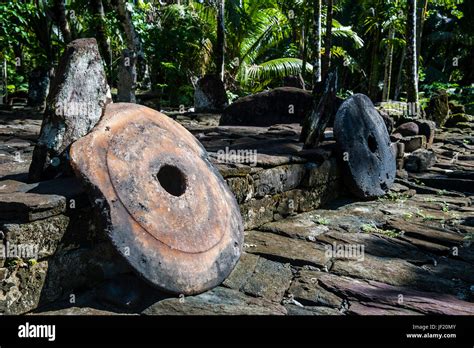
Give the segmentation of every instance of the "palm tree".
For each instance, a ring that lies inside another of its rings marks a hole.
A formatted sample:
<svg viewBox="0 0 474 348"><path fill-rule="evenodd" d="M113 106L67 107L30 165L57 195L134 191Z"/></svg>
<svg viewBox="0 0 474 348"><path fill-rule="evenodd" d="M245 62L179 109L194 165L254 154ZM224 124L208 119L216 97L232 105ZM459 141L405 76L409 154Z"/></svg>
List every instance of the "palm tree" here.
<svg viewBox="0 0 474 348"><path fill-rule="evenodd" d="M414 107L418 108L418 84L417 51L417 44L416 29L417 17L416 13L417 11L416 0L407 0L408 10L407 23L406 27L407 47L407 102L412 103Z"/></svg>
<svg viewBox="0 0 474 348"><path fill-rule="evenodd" d="M64 0L54 0L54 6L56 18L57 22L65 43L69 43L72 39L71 31L69 25L66 14L66 1Z"/></svg>
<svg viewBox="0 0 474 348"><path fill-rule="evenodd" d="M313 80L313 87L320 83L322 78L321 69L321 20L322 4L321 0L313 0L314 8L314 27L315 33L314 38L315 44L313 53L314 57L313 72L314 77ZM315 92L315 88L313 88L313 92Z"/></svg>
<svg viewBox="0 0 474 348"><path fill-rule="evenodd" d="M127 0L116 0L114 4L116 8L126 37L127 49L122 51L122 62L120 68L118 86L118 101L135 103L135 92L137 85L137 60L143 58L143 53L140 39L135 29L132 19L132 14L129 9Z"/></svg>
<svg viewBox="0 0 474 348"><path fill-rule="evenodd" d="M324 56L322 64L323 81L325 81L329 71L331 63L331 50L332 44L333 12L333 0L327 0L326 24L325 43L325 47Z"/></svg>
<svg viewBox="0 0 474 348"><path fill-rule="evenodd" d="M217 23L217 32L216 55L216 67L220 78L224 83L225 65L225 0L218 0Z"/></svg>
<svg viewBox="0 0 474 348"><path fill-rule="evenodd" d="M92 12L94 16L94 21L96 33L96 36L103 60L104 60L107 71L108 80L110 85L111 80L112 58L112 50L110 44L109 38L107 36L105 24L105 14L102 0L92 0Z"/></svg>
<svg viewBox="0 0 474 348"><path fill-rule="evenodd" d="M399 16L397 12L398 10L399 1L395 0L394 6L389 7L387 12L389 17L383 26L389 31L388 37L385 41L386 41L386 53L384 67L384 80L382 97L382 101L388 101L390 98L392 83L393 58L394 54L395 38L398 25Z"/></svg>

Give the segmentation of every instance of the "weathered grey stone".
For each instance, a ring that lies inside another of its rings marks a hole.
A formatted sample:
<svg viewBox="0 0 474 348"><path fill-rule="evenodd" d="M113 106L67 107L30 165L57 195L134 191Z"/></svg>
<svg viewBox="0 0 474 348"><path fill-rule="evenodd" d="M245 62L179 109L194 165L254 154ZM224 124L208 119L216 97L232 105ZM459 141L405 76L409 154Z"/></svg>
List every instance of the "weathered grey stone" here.
<svg viewBox="0 0 474 348"><path fill-rule="evenodd" d="M127 315L131 315L118 312L115 312L99 309L87 307L70 307L56 310L43 311L38 313L36 313L30 315L53 316L106 316Z"/></svg>
<svg viewBox="0 0 474 348"><path fill-rule="evenodd" d="M49 217L63 213L66 209L66 201L65 197L54 195L49 195L32 193L17 192L13 193L5 194L0 194L0 211L2 211L0 219L5 220L10 219L24 221L32 221Z"/></svg>
<svg viewBox="0 0 474 348"><path fill-rule="evenodd" d="M254 272L244 285L242 291L251 295L264 298L274 302L281 302L287 289L289 288L292 277L292 272L290 266L287 264L283 264L264 259L265 258L259 258Z"/></svg>
<svg viewBox="0 0 474 348"><path fill-rule="evenodd" d="M236 198L238 203L241 204L250 200L254 195L254 188L253 179L251 175L247 175L242 177L235 177L227 178L226 181L229 187Z"/></svg>
<svg viewBox="0 0 474 348"><path fill-rule="evenodd" d="M408 123L404 123L398 127L395 131L395 133L398 133L405 137L408 136L414 136L419 134L419 127L417 123L413 122L406 122Z"/></svg>
<svg viewBox="0 0 474 348"><path fill-rule="evenodd" d="M321 86L322 92L319 100L315 97L311 111L306 116L302 123L302 131L299 140L304 144L304 149L309 149L318 147L325 137L325 130L332 120L341 104L337 105L337 100L336 96L337 90L337 71L330 71L322 82L324 86Z"/></svg>
<svg viewBox="0 0 474 348"><path fill-rule="evenodd" d="M474 284L474 274L472 271L472 263L466 262L462 260L450 259L444 258L440 258L436 264L432 263L424 265L424 268L432 272L433 274L446 279L451 279L460 280L468 284ZM451 248L451 256L456 249ZM463 248L459 247L458 246L458 250Z"/></svg>
<svg viewBox="0 0 474 348"><path fill-rule="evenodd" d="M396 150L396 154L397 160L402 159L404 158L405 152L405 144L400 142L396 142L398 143L392 143L392 145L395 144ZM400 169L402 168L398 168L396 169Z"/></svg>
<svg viewBox="0 0 474 348"><path fill-rule="evenodd" d="M118 72L118 78L117 85L118 89L117 100L120 102L125 102L136 103L136 97L135 93L137 86L137 53L132 50L128 49L123 49L121 53L121 57Z"/></svg>
<svg viewBox="0 0 474 348"><path fill-rule="evenodd" d="M53 255L57 249L60 242L65 233L69 223L69 218L64 215L59 215L29 223L21 224L5 224L1 226L1 230L5 233L5 238L8 243L12 245L30 245L34 246L38 254L36 258L38 259L42 259Z"/></svg>
<svg viewBox="0 0 474 348"><path fill-rule="evenodd" d="M466 113L466 109L464 105L460 105L454 102L449 102L449 108L451 112L451 114L457 114L459 113L464 114Z"/></svg>
<svg viewBox="0 0 474 348"><path fill-rule="evenodd" d="M338 110L334 125L334 134L341 153L344 172L343 179L353 194L360 198L367 199L375 198L384 195L390 188L394 182L396 171L395 156L390 147L390 137L381 117L368 97L361 94L356 94L345 101Z"/></svg>
<svg viewBox="0 0 474 348"><path fill-rule="evenodd" d="M10 267L2 282L0 282L0 313L11 315L24 313L34 309L38 306L47 274L48 267L48 263L45 261L33 264L27 264L20 260Z"/></svg>
<svg viewBox="0 0 474 348"><path fill-rule="evenodd" d="M250 201L240 205L241 214L243 219L244 229L250 229L255 228L269 222L273 221L273 213L275 205L274 199L270 195L258 200L252 198Z"/></svg>
<svg viewBox="0 0 474 348"><path fill-rule="evenodd" d="M221 80L218 75L207 75L202 78L198 80L195 86L194 105L196 112L220 112L225 109L228 105L228 99L226 93L224 84Z"/></svg>
<svg viewBox="0 0 474 348"><path fill-rule="evenodd" d="M382 108L377 110L381 116L384 121L385 125L387 129L388 134L391 134L393 131L395 124L395 123L394 119L390 116L388 112Z"/></svg>
<svg viewBox="0 0 474 348"><path fill-rule="evenodd" d="M316 241L324 243L332 247L341 245L364 246L363 255L368 254L380 257L395 258L399 258L414 263L421 264L431 262L432 258L419 250L418 248L398 239L390 238L379 234L363 233L351 233L335 231L331 225L331 231L320 235L316 237Z"/></svg>
<svg viewBox="0 0 474 348"><path fill-rule="evenodd" d="M248 231L245 235L245 243L244 247L246 252L259 255L271 260L289 263L295 266L310 265L318 267L324 267L331 258L327 256L324 248L313 243L289 238L265 232L253 231Z"/></svg>
<svg viewBox="0 0 474 348"><path fill-rule="evenodd" d="M248 166L244 165L228 165L216 163L214 162L216 167L224 178L237 177L244 177L251 173L252 172L252 168Z"/></svg>
<svg viewBox="0 0 474 348"><path fill-rule="evenodd" d="M417 315L422 315L421 313L403 308L397 308L397 307L379 303L369 302L362 302L350 301L349 306L346 312L349 315L355 315L378 316L382 316L395 315L397 316L408 315L412 316Z"/></svg>
<svg viewBox="0 0 474 348"><path fill-rule="evenodd" d="M104 106L111 101L111 96L102 62L95 39L78 39L69 44L64 53L54 79L48 99L40 136L33 155L33 160L30 167L29 177L30 181L38 181L46 177L51 178L56 176L60 172L67 170L67 160L65 151L71 143L88 133L95 125L101 117Z"/></svg>
<svg viewBox="0 0 474 348"><path fill-rule="evenodd" d="M219 287L197 296L168 299L156 303L144 310L141 314L150 315L244 315L284 315L287 313L285 308L280 305L264 299L251 297L235 290Z"/></svg>
<svg viewBox="0 0 474 348"><path fill-rule="evenodd" d="M458 122L456 126L457 128L467 132L473 131L471 130L474 129L474 123L472 122Z"/></svg>
<svg viewBox="0 0 474 348"><path fill-rule="evenodd" d="M405 169L410 172L423 172L435 165L436 161L436 156L434 152L429 150L423 149L418 149L410 154L405 160Z"/></svg>
<svg viewBox="0 0 474 348"><path fill-rule="evenodd" d="M419 135L415 136L403 137L400 141L405 144L405 152L409 152L407 153L413 152L419 149L427 147L426 146L426 137L423 135Z"/></svg>
<svg viewBox="0 0 474 348"><path fill-rule="evenodd" d="M244 97L239 99L225 109L220 121L220 125L270 126L275 124L300 123L311 109L313 100L311 92L296 88L288 87L284 87Z"/></svg>
<svg viewBox="0 0 474 348"><path fill-rule="evenodd" d="M308 188L317 187L327 184L328 182L336 180L340 176L339 167L335 158L331 158L330 160L326 160L320 165L313 163L306 163L306 175L303 182L303 186Z"/></svg>
<svg viewBox="0 0 474 348"><path fill-rule="evenodd" d="M44 107L49 90L50 82L49 73L48 69L43 67L39 67L34 69L30 74L28 82L28 105L35 107Z"/></svg>
<svg viewBox="0 0 474 348"><path fill-rule="evenodd" d="M3 180L5 181L0 181L0 195L3 194L7 194L19 192L27 192L31 190L37 186L37 184L26 184L26 183L14 180Z"/></svg>
<svg viewBox="0 0 474 348"><path fill-rule="evenodd" d="M392 259L380 257L376 257L369 255L365 255L364 260L359 261L336 259L333 264L330 272L339 275L376 281L396 286L404 286L421 290L445 293L456 294L457 290L454 282L434 276L431 272L400 259Z"/></svg>
<svg viewBox="0 0 474 348"><path fill-rule="evenodd" d="M237 290L240 290L247 282L254 272L258 262L259 256L247 253L243 253L239 261L234 269L231 273L223 283L224 286Z"/></svg>
<svg viewBox="0 0 474 348"><path fill-rule="evenodd" d="M438 189L438 193L441 190L457 191L457 193L474 193L474 180L471 179L457 178L450 177L446 175L442 175L426 172L428 173L421 173L417 174L413 173L412 176L427 186Z"/></svg>
<svg viewBox="0 0 474 348"><path fill-rule="evenodd" d="M396 142L400 141L403 137L400 133L395 133L391 135L390 134L390 139L392 142Z"/></svg>
<svg viewBox="0 0 474 348"><path fill-rule="evenodd" d="M424 120L417 120L414 122L416 122L419 128L419 135L424 135L426 138L427 143L427 147L432 147L436 132L436 124L434 121Z"/></svg>
<svg viewBox="0 0 474 348"><path fill-rule="evenodd" d="M404 231L404 236L413 237L417 237L443 245L454 246L462 244L464 238L461 234L453 232L445 228L439 227L430 226L426 223L418 222L410 222L399 219L395 220L389 220L387 223L388 228L397 229L395 230Z"/></svg>
<svg viewBox="0 0 474 348"><path fill-rule="evenodd" d="M294 279L288 292L293 295L294 299L305 305L314 306L324 306L336 308L340 308L343 302L341 298L321 287L318 282L318 279L327 273L307 270L300 270L297 277Z"/></svg>
<svg viewBox="0 0 474 348"><path fill-rule="evenodd" d="M461 113L455 113L457 114L453 114L448 117L444 125L446 127L453 127L451 128L457 127L461 123L467 123L471 121L471 117L468 115Z"/></svg>
<svg viewBox="0 0 474 348"><path fill-rule="evenodd" d="M428 119L435 121L438 126L443 126L449 114L448 96L445 90L439 90L430 100L429 104L426 110L427 115Z"/></svg>
<svg viewBox="0 0 474 348"><path fill-rule="evenodd" d="M256 198L260 198L270 194L282 193L298 187L302 180L305 174L305 165L294 165L280 166L275 168L264 170L259 172L253 176L254 180L255 196Z"/></svg>
<svg viewBox="0 0 474 348"><path fill-rule="evenodd" d="M256 157L257 166L265 168L271 168L285 165L298 163L302 163L307 162L303 158L293 155L273 155L258 153Z"/></svg>
<svg viewBox="0 0 474 348"><path fill-rule="evenodd" d="M41 303L49 303L55 301L64 296L74 293L74 289L87 287L92 288L96 287L106 279L109 279L118 275L129 273L131 270L117 254L110 243L100 243L92 247L61 251L47 261L48 267L48 276L41 290Z"/></svg>
<svg viewBox="0 0 474 348"><path fill-rule="evenodd" d="M132 310L138 308L141 298L144 294L144 283L133 274L125 274L118 277L108 280L98 288L97 293L98 299L102 302L111 304L117 308Z"/></svg>
<svg viewBox="0 0 474 348"><path fill-rule="evenodd" d="M278 234L292 238L314 241L317 236L329 231L329 227L317 222L319 217L315 212L307 214L302 214L279 221L268 223L258 228L263 231L266 231Z"/></svg>
<svg viewBox="0 0 474 348"><path fill-rule="evenodd" d="M289 304L285 306L289 316L310 316L321 315L325 316L332 315L343 315L340 311L332 308L320 306L313 306L315 307L305 306L301 307L293 304Z"/></svg>
<svg viewBox="0 0 474 348"><path fill-rule="evenodd" d="M374 281L352 279L344 277L337 277L330 275L326 275L320 279L324 286L338 293L351 299L355 298L375 307L379 304L384 304L395 307L408 309L416 312L425 314L452 315L474 315L474 304L469 302L461 301L454 296L429 292L422 292L403 287L393 286ZM373 311L369 312L365 311L360 314L377 314ZM394 311L393 314L401 314ZM386 309L383 306L378 308ZM386 312L379 314L387 314ZM357 312L362 312L358 309Z"/></svg>

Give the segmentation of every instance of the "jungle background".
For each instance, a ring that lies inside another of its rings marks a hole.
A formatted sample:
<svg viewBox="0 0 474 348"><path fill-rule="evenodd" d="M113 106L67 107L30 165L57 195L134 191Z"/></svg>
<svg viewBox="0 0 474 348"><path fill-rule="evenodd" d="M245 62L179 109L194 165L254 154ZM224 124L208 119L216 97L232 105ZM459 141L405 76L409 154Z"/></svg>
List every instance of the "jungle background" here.
<svg viewBox="0 0 474 348"><path fill-rule="evenodd" d="M192 106L194 93L193 80L218 70L215 58L219 51L218 28L218 10L220 1L188 0L175 1L73 0L2 1L0 5L0 59L5 90L12 96L27 92L29 75L36 69L53 70L67 43L77 38L96 37L103 57L112 91L116 87L122 49L131 48L137 55L137 93L152 91L158 95L160 107ZM321 11L321 33L315 33L315 0L226 0L224 14L225 28L224 79L230 100L246 95L282 85L286 76L302 75L307 89L312 89L315 51L315 37L319 34L323 43L320 53L323 57L330 48L331 68L339 71L338 95L346 97L354 93L366 93L374 102L388 100L406 100L409 62L405 59L407 52L407 7L413 0L337 0L323 1ZM474 73L472 66L474 59L474 27L471 22L474 15L474 2L459 0L422 0L417 2L417 48L420 105L425 106L433 93L441 88L447 90L451 101L457 101L466 106L467 112L472 114ZM328 18L331 23L330 40L327 40Z"/></svg>

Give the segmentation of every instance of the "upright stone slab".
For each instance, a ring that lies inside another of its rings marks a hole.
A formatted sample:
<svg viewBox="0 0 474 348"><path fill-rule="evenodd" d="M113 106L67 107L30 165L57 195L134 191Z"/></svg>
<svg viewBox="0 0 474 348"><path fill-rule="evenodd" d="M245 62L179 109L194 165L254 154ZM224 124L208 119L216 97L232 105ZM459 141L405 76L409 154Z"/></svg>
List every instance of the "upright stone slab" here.
<svg viewBox="0 0 474 348"><path fill-rule="evenodd" d="M207 153L198 141L183 127L166 116L146 107L134 104L118 103L107 106L104 116L93 131L73 144L70 153L73 168L89 187L92 201L101 212L105 228L115 247L140 276L161 289L178 294L193 294L205 291L221 283L230 273L239 259L243 244L243 228L239 207L228 186L207 157Z"/></svg>
<svg viewBox="0 0 474 348"><path fill-rule="evenodd" d="M122 52L121 61L119 68L118 77L118 91L117 100L120 102L126 102L135 103L136 101L135 91L137 86L137 58L136 54L132 51L128 49L124 49Z"/></svg>
<svg viewBox="0 0 474 348"><path fill-rule="evenodd" d="M371 199L384 195L394 183L396 172L396 164L395 155L391 148L390 138L383 120L368 97L361 94L357 94L344 101L337 113L334 128L334 134L342 154L345 171L343 174L346 184L357 197L364 199Z"/></svg>
<svg viewBox="0 0 474 348"><path fill-rule="evenodd" d="M29 180L33 182L55 177L62 173L68 173L68 162L66 150L71 143L87 134L96 124L102 115L103 107L111 101L111 96L104 69L97 45L96 39L77 39L68 45L59 64L48 98L44 117L38 142L34 150L33 157L29 172Z"/></svg>
<svg viewBox="0 0 474 348"><path fill-rule="evenodd" d="M224 84L217 75L207 75L197 81L195 88L194 100L195 112L222 112L228 105L228 100Z"/></svg>
<svg viewBox="0 0 474 348"><path fill-rule="evenodd" d="M38 67L34 69L31 73L29 77L28 100L28 105L35 107L44 107L48 93L50 84L49 72L47 68Z"/></svg>
<svg viewBox="0 0 474 348"><path fill-rule="evenodd" d="M321 98L317 103L315 99L313 110L307 115L302 126L302 132L299 140L304 143L304 148L307 149L316 148L324 137L324 132L329 123L334 110L334 107L336 103L337 77L337 73L330 72L326 81L325 90Z"/></svg>
<svg viewBox="0 0 474 348"><path fill-rule="evenodd" d="M430 100L428 107L426 109L427 118L430 120L435 121L438 126L443 126L446 121L448 117L450 112L447 92L444 90L439 90Z"/></svg>

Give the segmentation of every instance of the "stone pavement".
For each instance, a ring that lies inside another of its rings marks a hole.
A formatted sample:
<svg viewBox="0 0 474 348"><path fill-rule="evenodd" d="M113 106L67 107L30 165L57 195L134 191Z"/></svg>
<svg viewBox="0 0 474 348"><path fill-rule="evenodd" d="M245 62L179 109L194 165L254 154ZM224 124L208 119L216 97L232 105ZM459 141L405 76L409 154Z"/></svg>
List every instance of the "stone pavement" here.
<svg viewBox="0 0 474 348"><path fill-rule="evenodd" d="M427 172L407 175L401 172L396 184L388 195L375 201L361 202L347 196L334 153L331 132L327 132L327 140L319 150L303 151L298 140L300 126L286 125L267 127L218 127L218 115L171 114L203 143L237 198L245 223L245 252L234 270L221 286L198 296L171 296L152 288L136 277L115 253L97 225L86 197L75 179L58 179L37 184L25 184L33 145L41 125L40 116L31 110L0 111L0 237L5 245L33 244L39 247L37 259L0 260L0 312L11 314L145 314L149 315L190 314L306 315L383 314L474 314L474 209L472 203L474 196L474 137L471 129L452 130L437 135L433 146L438 158L436 165Z"/></svg>

